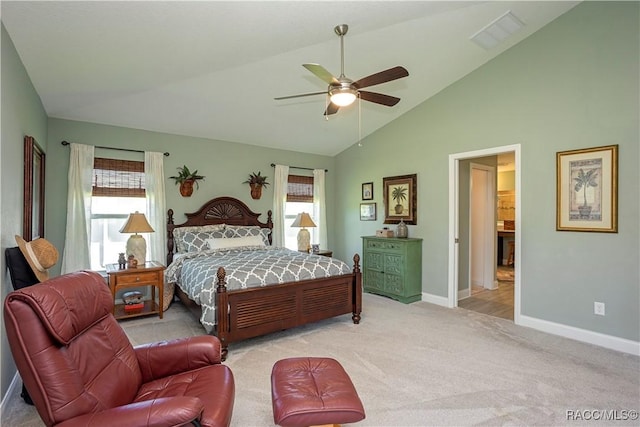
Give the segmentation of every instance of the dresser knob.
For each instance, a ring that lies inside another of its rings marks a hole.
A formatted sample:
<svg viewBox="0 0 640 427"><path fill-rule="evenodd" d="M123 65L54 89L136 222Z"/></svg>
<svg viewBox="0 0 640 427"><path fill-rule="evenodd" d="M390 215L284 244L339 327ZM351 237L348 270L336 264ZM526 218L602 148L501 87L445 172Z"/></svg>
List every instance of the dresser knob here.
<svg viewBox="0 0 640 427"><path fill-rule="evenodd" d="M136 277L136 281L140 281L140 278L138 277Z"/></svg>

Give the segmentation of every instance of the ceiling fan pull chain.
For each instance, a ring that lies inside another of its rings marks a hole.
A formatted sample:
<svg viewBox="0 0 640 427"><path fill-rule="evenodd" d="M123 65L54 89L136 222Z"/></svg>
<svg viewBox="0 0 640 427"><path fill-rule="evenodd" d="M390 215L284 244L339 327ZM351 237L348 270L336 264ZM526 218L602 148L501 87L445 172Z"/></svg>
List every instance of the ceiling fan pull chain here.
<svg viewBox="0 0 640 427"><path fill-rule="evenodd" d="M358 94L358 147L362 147L362 130L361 111L361 104L362 100L360 96Z"/></svg>

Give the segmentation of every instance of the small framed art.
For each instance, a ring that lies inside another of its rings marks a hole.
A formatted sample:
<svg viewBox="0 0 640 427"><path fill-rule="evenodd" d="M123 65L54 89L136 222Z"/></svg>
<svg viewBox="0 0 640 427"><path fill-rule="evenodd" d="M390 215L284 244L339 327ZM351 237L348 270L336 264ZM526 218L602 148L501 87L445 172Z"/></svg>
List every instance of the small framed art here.
<svg viewBox="0 0 640 427"><path fill-rule="evenodd" d="M556 153L556 179L557 183L556 194L557 203L556 220L556 230L563 231L607 232L617 233L617 181L618 145L611 145Z"/></svg>
<svg viewBox="0 0 640 427"><path fill-rule="evenodd" d="M373 200L373 182L369 182L367 183L363 183L362 186L362 200Z"/></svg>
<svg viewBox="0 0 640 427"><path fill-rule="evenodd" d="M376 203L361 203L360 206L360 220L363 221L375 221L376 219Z"/></svg>

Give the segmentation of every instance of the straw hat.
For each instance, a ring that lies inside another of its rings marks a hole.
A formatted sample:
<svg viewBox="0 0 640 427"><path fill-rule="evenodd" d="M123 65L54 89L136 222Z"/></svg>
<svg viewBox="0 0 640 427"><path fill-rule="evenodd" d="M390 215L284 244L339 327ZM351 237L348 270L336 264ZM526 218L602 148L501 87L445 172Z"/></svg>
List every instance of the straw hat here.
<svg viewBox="0 0 640 427"><path fill-rule="evenodd" d="M48 280L49 276L48 269L56 264L59 255L57 249L50 242L43 238L38 238L27 243L22 237L15 235L16 241L22 253L38 279L41 282Z"/></svg>

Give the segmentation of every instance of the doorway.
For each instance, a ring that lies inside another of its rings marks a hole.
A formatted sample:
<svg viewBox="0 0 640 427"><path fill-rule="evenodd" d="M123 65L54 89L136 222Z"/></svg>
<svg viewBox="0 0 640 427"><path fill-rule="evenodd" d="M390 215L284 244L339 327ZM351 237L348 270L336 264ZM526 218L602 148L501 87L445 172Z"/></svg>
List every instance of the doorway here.
<svg viewBox="0 0 640 427"><path fill-rule="evenodd" d="M522 262L520 255L521 240L520 235L520 201L521 197L520 186L520 144L512 145L449 155L449 246L448 307L459 307L458 298L471 295L472 273L472 253L479 249L472 250L471 232L472 224L470 188L466 183L471 181L471 168L467 165L481 161L481 158L493 157L506 153L513 153L515 168L513 175L513 183L515 196L513 205L516 229L512 231L515 238L514 250L517 261L511 272L513 279L512 295L513 301L513 319L515 323L519 324L521 302L520 297L520 274ZM494 190L492 206L493 217L487 215L481 222L490 229L491 241L494 249L484 246L483 250L489 253L492 264L491 272L492 278L491 284L495 284L496 277L500 275L500 270L496 276L496 264L501 263L497 258L496 252L497 230L495 195ZM494 293L499 291L487 290L483 292Z"/></svg>

